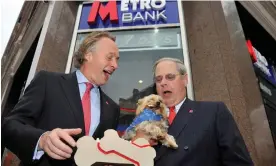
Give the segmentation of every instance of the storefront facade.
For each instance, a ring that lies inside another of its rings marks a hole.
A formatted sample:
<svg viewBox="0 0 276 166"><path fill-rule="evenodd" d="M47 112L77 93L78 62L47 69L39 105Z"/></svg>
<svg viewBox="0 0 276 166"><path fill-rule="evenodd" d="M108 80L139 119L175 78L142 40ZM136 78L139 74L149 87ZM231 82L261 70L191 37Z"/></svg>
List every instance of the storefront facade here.
<svg viewBox="0 0 276 166"><path fill-rule="evenodd" d="M231 111L236 121L252 157L257 166L273 166L276 162L276 152L273 140L273 131L268 122L266 105L263 100L263 92L258 81L243 31L235 3L231 1L205 2L171 1L160 0L144 1L137 3L130 3L135 1L121 0L123 1L87 2L63 2L57 1L49 2L48 10L28 77L27 86L37 71L44 70L66 73L74 72L73 55L86 35L93 31L102 30L109 31L116 36L116 42L119 48L120 55L119 68L112 76L107 84L101 88L121 107L121 117L119 131L123 131L125 127L133 117L133 113L137 99L154 92L152 67L155 61L162 57L171 57L178 58L184 62L187 68L189 79L187 90L188 98L194 100L217 101L223 101ZM267 88L262 87L267 92Z"/></svg>

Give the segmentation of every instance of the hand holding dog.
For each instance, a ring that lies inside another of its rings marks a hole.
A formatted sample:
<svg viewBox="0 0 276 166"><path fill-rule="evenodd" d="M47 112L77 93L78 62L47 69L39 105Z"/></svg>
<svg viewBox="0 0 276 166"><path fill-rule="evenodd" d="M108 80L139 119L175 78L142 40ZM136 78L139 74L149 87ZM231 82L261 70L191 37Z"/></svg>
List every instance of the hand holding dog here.
<svg viewBox="0 0 276 166"><path fill-rule="evenodd" d="M64 159L70 158L73 151L71 147L75 147L76 146L76 142L75 141L72 137L73 135L77 135L81 133L82 130L80 128L74 129L63 129L57 128L55 129L47 132L41 136L39 143L39 147L51 157L55 159L62 160L66 160ZM67 142L70 146L66 145Z"/></svg>

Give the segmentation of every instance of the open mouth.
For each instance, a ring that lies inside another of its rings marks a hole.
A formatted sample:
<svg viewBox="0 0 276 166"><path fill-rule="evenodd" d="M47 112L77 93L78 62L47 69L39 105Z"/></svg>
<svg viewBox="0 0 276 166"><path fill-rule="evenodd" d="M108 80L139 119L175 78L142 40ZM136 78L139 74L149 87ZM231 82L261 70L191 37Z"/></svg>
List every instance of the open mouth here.
<svg viewBox="0 0 276 166"><path fill-rule="evenodd" d="M161 108L158 106L149 106L149 108L155 110Z"/></svg>
<svg viewBox="0 0 276 166"><path fill-rule="evenodd" d="M107 70L103 70L105 74L107 74L111 75L112 73L112 71Z"/></svg>
<svg viewBox="0 0 276 166"><path fill-rule="evenodd" d="M165 91L162 93L166 95L167 94L171 94L173 92L169 91Z"/></svg>
<svg viewBox="0 0 276 166"><path fill-rule="evenodd" d="M157 110L155 109L160 109L160 103L156 103L156 105L148 105L148 108L150 109Z"/></svg>
<svg viewBox="0 0 276 166"><path fill-rule="evenodd" d="M111 76L113 72L109 70L105 70L105 68L103 71L106 78L107 79Z"/></svg>

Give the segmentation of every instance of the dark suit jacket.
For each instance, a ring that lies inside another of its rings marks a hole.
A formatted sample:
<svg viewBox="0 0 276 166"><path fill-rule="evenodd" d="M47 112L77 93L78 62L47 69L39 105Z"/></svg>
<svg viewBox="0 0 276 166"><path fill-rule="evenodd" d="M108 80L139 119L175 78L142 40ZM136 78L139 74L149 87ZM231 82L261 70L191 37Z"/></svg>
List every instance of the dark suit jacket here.
<svg viewBox="0 0 276 166"><path fill-rule="evenodd" d="M76 73L66 74L60 74L43 71L40 71L35 77L27 88L23 96L8 117L4 119L2 126L2 138L5 146L19 157L22 162L26 165L32 164L39 165L74 165L73 158L63 161L54 160L45 154L43 156L40 161L34 162L32 160L37 142L42 133L57 128L81 128L82 132L78 137L78 138L84 135L84 123L83 114L80 95L77 80ZM116 129L118 122L120 111L119 106L103 92L100 89L101 112L99 125L93 136L95 138L101 138L105 130L110 129Z"/></svg>
<svg viewBox="0 0 276 166"><path fill-rule="evenodd" d="M242 137L231 114L223 103L219 102L199 102L186 99L181 107L169 129L169 134L174 136L179 146L177 150L170 149L163 146L160 146L156 148L157 155L155 159L155 166L229 166L252 166L253 164Z"/></svg>

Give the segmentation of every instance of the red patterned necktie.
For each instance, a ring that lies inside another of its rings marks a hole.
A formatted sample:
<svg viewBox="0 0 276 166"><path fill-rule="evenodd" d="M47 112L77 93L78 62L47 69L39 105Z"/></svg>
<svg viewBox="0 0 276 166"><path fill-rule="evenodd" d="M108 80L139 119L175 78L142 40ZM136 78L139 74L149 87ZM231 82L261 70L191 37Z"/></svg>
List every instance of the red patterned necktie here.
<svg viewBox="0 0 276 166"><path fill-rule="evenodd" d="M82 98L82 103L83 111L85 126L85 135L89 135L91 119L91 101L90 92L93 87L94 86L90 83L85 83L86 85L86 90Z"/></svg>
<svg viewBox="0 0 276 166"><path fill-rule="evenodd" d="M170 107L169 110L169 117L168 118L169 124L173 124L172 123L176 115L175 109L174 105L173 107Z"/></svg>

